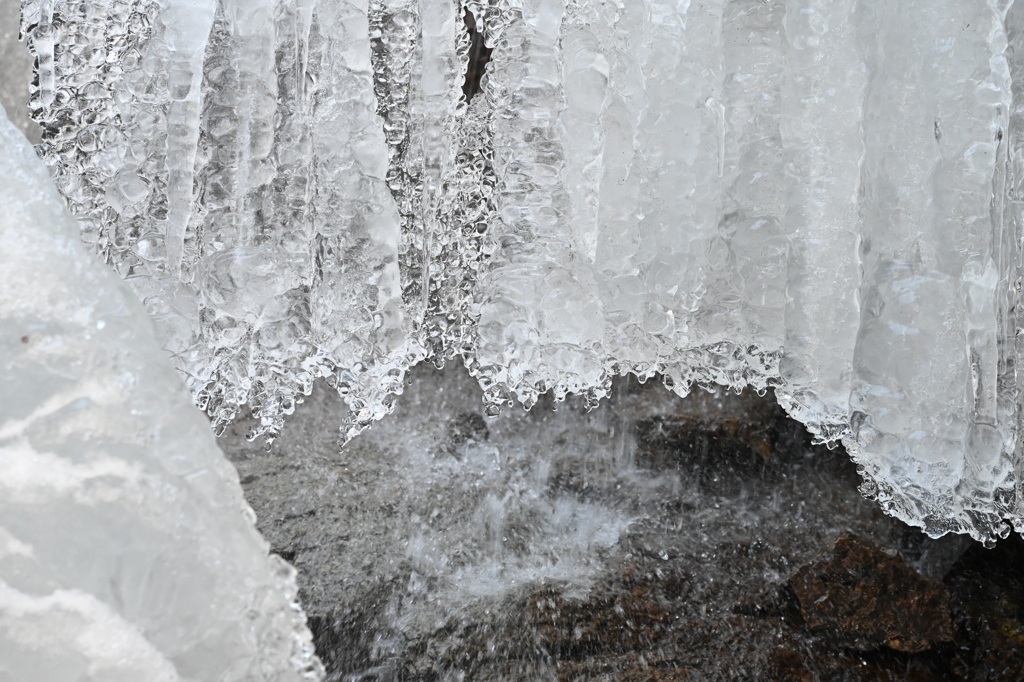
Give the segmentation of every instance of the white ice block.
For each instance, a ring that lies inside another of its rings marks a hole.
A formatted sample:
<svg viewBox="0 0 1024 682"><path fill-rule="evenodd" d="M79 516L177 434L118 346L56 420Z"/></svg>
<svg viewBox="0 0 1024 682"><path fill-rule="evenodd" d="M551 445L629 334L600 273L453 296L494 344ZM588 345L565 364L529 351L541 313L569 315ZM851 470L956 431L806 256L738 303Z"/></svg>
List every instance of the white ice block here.
<svg viewBox="0 0 1024 682"><path fill-rule="evenodd" d="M323 677L296 597L295 570L274 555L256 530L235 471L218 448L207 421L192 404L187 390L154 336L151 322L129 288L80 242L79 230L30 145L0 111L0 341L0 679L47 681L114 680L311 682Z"/></svg>

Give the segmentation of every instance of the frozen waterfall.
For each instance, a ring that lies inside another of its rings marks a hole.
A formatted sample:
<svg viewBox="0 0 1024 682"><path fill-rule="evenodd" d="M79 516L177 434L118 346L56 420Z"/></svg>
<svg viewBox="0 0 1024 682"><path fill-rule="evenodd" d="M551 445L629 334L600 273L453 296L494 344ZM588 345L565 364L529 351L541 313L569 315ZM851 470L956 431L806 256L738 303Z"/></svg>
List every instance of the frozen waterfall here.
<svg viewBox="0 0 1024 682"><path fill-rule="evenodd" d="M1022 35L1024 7L1009 0L625 0L157 0L27 0L21 28L37 63L29 108L44 132L39 150L91 248L103 256L140 297L199 405L222 425L249 403L262 421L257 434L272 438L316 378L325 377L345 398L349 436L390 411L409 367L422 361L467 363L494 411L516 400L529 407L545 392L603 398L614 375L661 376L676 393L711 385L767 390L824 442L842 441L863 470L866 490L889 512L936 535L954 530L987 540L1024 527L1017 371L1021 256ZM480 39L493 50L481 88L470 100L463 88L470 45Z"/></svg>

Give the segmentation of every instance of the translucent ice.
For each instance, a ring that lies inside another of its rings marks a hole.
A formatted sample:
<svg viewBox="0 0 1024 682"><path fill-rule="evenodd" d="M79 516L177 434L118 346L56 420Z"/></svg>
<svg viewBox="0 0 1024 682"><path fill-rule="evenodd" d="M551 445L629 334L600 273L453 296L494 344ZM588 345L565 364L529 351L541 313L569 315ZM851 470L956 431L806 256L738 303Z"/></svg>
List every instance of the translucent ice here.
<svg viewBox="0 0 1024 682"><path fill-rule="evenodd" d="M0 0L0 105L6 109L10 120L34 142L39 142L39 130L35 123L30 120L28 108L28 90L32 72L32 58L18 39L19 29L20 0Z"/></svg>
<svg viewBox="0 0 1024 682"><path fill-rule="evenodd" d="M601 399L615 374L659 375L680 394L695 384L773 389L782 404L825 442L843 441L864 471L868 491L890 512L935 534L956 531L990 539L1024 523L1019 477L1017 345L1020 253L1020 43L1024 7L1009 0L640 0L616 3L593 0L159 0L26 0L22 29L37 63L30 109L45 129L41 150L90 247L102 255L140 295L200 406L223 425L247 402L262 421L256 433L272 437L315 378L325 376L346 398L349 436L389 411L411 364L461 358L482 385L493 412L513 399L531 406L544 391ZM480 92L468 103L463 88L471 24L493 51Z"/></svg>
<svg viewBox="0 0 1024 682"><path fill-rule="evenodd" d="M0 678L7 680L239 681L317 680L321 674L295 593L295 571L268 550L243 499L236 472L219 451L208 428L152 334L150 322L129 289L81 246L76 222L68 214L31 146L0 111L0 334Z"/></svg>

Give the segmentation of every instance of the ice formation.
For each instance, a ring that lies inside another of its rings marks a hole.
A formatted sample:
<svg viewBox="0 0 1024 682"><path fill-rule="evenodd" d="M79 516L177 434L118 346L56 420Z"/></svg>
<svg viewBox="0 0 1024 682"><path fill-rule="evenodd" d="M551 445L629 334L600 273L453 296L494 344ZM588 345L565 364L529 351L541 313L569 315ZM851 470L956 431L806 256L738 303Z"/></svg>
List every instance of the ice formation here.
<svg viewBox="0 0 1024 682"><path fill-rule="evenodd" d="M233 470L155 338L149 321L130 290L80 245L77 227L27 140L9 122L0 107L0 345L0 615L0 679L32 681L77 680L176 682L311 681L322 675L295 594L295 571L277 556L269 556Z"/></svg>
<svg viewBox="0 0 1024 682"><path fill-rule="evenodd" d="M1020 246L1021 42L1024 6L1005 0L324 0L26 0L22 28L37 65L30 110L44 130L40 151L90 245L140 296L200 406L223 424L248 402L262 419L261 433L272 437L315 378L328 377L350 408L349 434L389 412L412 363L460 358L479 380L493 409L516 399L529 407L542 391L602 398L614 374L659 375L680 394L695 384L773 389L781 403L825 442L842 441L864 471L866 490L890 512L935 534L954 531L989 539L1024 527L1017 374ZM481 91L468 101L462 90L473 23L493 53Z"/></svg>
<svg viewBox="0 0 1024 682"><path fill-rule="evenodd" d="M19 21L21 6L20 0L0 0L0 106L4 107L12 123L25 134L35 144L39 141L39 128L29 118L27 104L29 78L32 68L32 58L19 38Z"/></svg>

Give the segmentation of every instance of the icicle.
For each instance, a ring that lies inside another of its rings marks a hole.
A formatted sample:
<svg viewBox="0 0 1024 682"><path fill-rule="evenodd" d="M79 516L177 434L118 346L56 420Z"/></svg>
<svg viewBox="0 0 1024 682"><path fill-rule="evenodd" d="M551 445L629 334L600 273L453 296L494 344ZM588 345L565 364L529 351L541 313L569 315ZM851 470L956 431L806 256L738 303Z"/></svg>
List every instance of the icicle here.
<svg viewBox="0 0 1024 682"><path fill-rule="evenodd" d="M168 268L172 275L181 277L184 253L185 234L193 208L193 189L196 149L200 132L200 112L203 57L216 11L216 0L195 0L187 3L164 0L162 4L163 39L168 49L168 83L170 94L165 162L168 174L168 195L167 224L165 235Z"/></svg>

